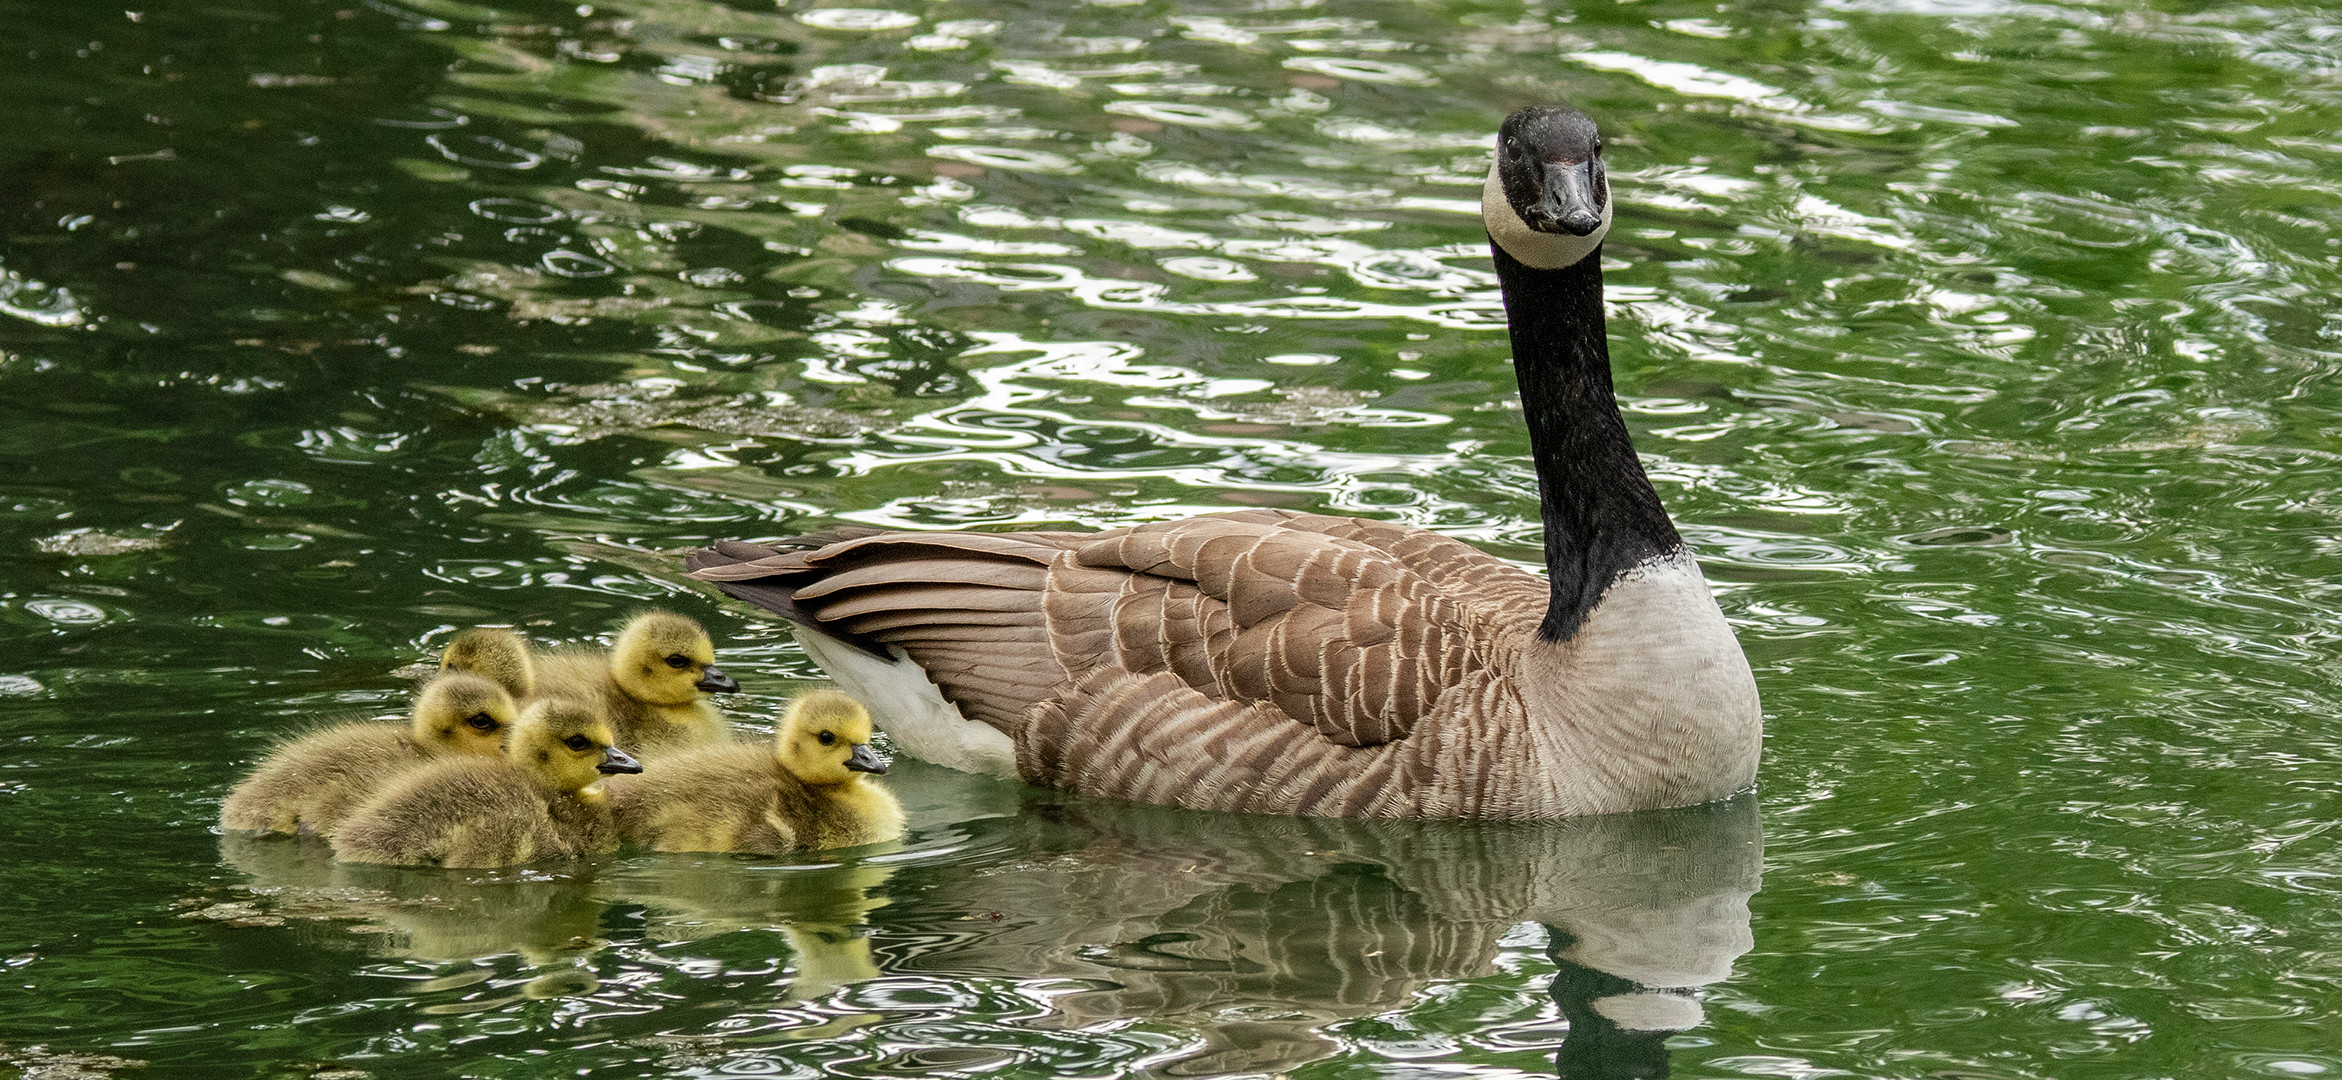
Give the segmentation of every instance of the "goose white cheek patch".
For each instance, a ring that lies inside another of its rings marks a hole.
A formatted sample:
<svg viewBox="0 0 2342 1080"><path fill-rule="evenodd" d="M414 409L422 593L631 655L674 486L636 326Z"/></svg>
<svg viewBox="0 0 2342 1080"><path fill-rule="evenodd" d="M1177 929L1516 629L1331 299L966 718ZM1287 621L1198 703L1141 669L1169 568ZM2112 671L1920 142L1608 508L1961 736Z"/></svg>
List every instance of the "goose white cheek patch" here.
<svg viewBox="0 0 2342 1080"><path fill-rule="evenodd" d="M1529 228L1515 212L1505 194L1496 164L1492 162L1482 193L1482 214L1488 233L1507 253L1527 266L1542 269L1559 269L1576 264L1594 251L1603 240L1612 222L1612 203L1606 198L1601 208L1601 224L1591 233L1583 237L1541 232Z"/></svg>

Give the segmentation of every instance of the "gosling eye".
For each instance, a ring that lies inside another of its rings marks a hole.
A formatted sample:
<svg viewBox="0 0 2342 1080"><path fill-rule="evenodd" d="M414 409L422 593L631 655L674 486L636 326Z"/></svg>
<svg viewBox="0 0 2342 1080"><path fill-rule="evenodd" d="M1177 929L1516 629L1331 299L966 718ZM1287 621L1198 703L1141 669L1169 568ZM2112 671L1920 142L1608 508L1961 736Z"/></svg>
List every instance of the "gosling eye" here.
<svg viewBox="0 0 2342 1080"><path fill-rule="evenodd" d="M818 742L824 746L829 746L834 745L836 741L836 737L833 732L825 730L818 733L817 738Z"/></svg>
<svg viewBox="0 0 2342 1080"><path fill-rule="evenodd" d="M673 669L682 669L688 667L691 662L689 658L680 654L673 654L665 658L666 665Z"/></svg>
<svg viewBox="0 0 2342 1080"><path fill-rule="evenodd" d="M494 731L498 726L495 720L484 712L474 714L466 718L464 722L472 728L483 733Z"/></svg>
<svg viewBox="0 0 2342 1080"><path fill-rule="evenodd" d="M564 740L564 745L574 752L585 752L593 745L589 739L581 735L573 735Z"/></svg>

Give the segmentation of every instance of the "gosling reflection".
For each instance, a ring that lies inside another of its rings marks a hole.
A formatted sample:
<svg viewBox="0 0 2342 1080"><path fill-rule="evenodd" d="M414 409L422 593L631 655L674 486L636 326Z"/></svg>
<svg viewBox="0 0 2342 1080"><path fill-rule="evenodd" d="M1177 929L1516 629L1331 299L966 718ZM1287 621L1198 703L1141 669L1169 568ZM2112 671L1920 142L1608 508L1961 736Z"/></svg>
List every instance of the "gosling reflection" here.
<svg viewBox="0 0 2342 1080"><path fill-rule="evenodd" d="M560 978L577 981L568 968L606 945L601 926L605 905L589 881L580 877L513 870L455 871L356 865L334 861L324 845L311 841L229 834L220 839L222 859L250 877L249 889L270 918L292 925L315 926L345 937L353 932L367 939L376 955L434 962L453 962L514 953L531 965L561 967Z"/></svg>
<svg viewBox="0 0 2342 1080"><path fill-rule="evenodd" d="M654 941L695 941L738 931L776 931L787 940L790 975L783 1000L810 1000L884 973L872 943L893 932L891 921L873 917L890 903L889 884L901 867L925 882L940 873L944 890L954 888L962 867L930 861L936 852L972 852L993 846L1015 827L1008 821L1023 813L1030 788L899 757L889 767L890 788L921 851L905 852L900 841L774 857L712 854L644 853L601 871L600 891L607 899L644 908L643 936Z"/></svg>
<svg viewBox="0 0 2342 1080"><path fill-rule="evenodd" d="M248 876L249 901L203 905L190 916L243 925L289 926L344 940L364 940L374 955L432 962L457 962L511 954L544 972L522 989L530 997L591 993L598 986L585 961L611 943L608 927L612 905L639 905L645 915L640 931L620 934L620 941L684 942L741 931L774 931L785 937L792 976L783 1000L811 999L880 974L869 943L870 914L888 902L883 888L893 868L859 861L889 846L854 849L848 862L785 866L739 856L651 854L603 865L592 875L506 869L479 872L337 863L323 843L229 833L219 842L223 860Z"/></svg>
<svg viewBox="0 0 2342 1080"><path fill-rule="evenodd" d="M1170 1076L1279 1071L1340 1050L1330 1024L1402 1008L1433 982L1493 975L1508 935L1525 922L1542 923L1561 973L1552 992L1571 1023L1558 1063L1571 1076L1658 1076L1666 1070L1665 1037L1702 1022L1694 990L1723 978L1752 944L1747 903L1761 877L1761 831L1753 796L1699 808L1528 825L1276 819L1037 797L1024 816L988 824L1018 834L999 845L1031 854L1012 864L972 869L882 917L881 966L892 972L1059 978L1085 988L1051 1000L1062 1022L1082 1025L1134 1017L1191 1028L1203 1044L1160 1069Z"/></svg>
<svg viewBox="0 0 2342 1080"><path fill-rule="evenodd" d="M601 896L643 907L647 916L642 933L650 941L693 941L743 930L778 931L788 943L791 976L784 1000L812 999L879 974L867 933L871 913L888 902L882 888L893 874L891 867L859 861L885 847L854 848L845 862L787 866L741 856L650 854L604 870L598 886Z"/></svg>
<svg viewBox="0 0 2342 1080"><path fill-rule="evenodd" d="M315 843L225 836L222 854L253 877L265 907L288 917L357 922L387 955L442 961L515 953L547 969L544 992L590 992L592 974L579 970L612 933L624 940L684 942L743 932L783 936L790 974L782 998L815 999L868 979L913 974L1055 982L1042 1025L1087 1026L1133 1020L1191 1033L1191 1044L1151 1069L1164 1076L1278 1072L1344 1052L1345 1022L1416 1007L1437 983L1488 977L1541 944L1558 970L1549 992L1568 1029L1558 1040L1556 1068L1565 1077L1660 1077L1668 1073L1667 1038L1704 1022L1697 990L1725 978L1751 945L1748 901L1760 885L1762 838L1753 796L1709 807L1533 825L1371 822L1218 815L1076 798L925 768L904 790L913 833L909 851L875 847L777 859L729 855L645 854L601 864L590 881L518 870L469 873L334 864ZM563 990L560 972L584 982Z"/></svg>
<svg viewBox="0 0 2342 1080"><path fill-rule="evenodd" d="M383 952L426 961L456 961L513 953L536 966L561 964L586 958L608 944L601 927L605 904L596 896L590 878L518 873L477 874L376 867L353 867L342 880L371 894L368 925L384 933Z"/></svg>

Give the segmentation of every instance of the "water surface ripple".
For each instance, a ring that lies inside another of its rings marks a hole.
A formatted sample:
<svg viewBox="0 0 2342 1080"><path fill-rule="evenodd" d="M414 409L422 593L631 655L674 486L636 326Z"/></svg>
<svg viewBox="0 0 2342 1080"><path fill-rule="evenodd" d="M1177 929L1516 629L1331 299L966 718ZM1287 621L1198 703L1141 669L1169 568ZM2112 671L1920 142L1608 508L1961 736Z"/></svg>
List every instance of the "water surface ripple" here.
<svg viewBox="0 0 2342 1080"><path fill-rule="evenodd" d="M2336 605L2342 295L2342 25L2318 5L1868 0L1588 3L1211 0L495 3L377 0L92 8L0 0L11 28L0 96L22 118L0 159L0 423L0 898L0 1073L301 1076L1453 1075L2061 1077L2320 1075L2342 1068L2342 739ZM1073 801L908 764L895 778L916 826L900 848L781 860L637 857L606 866L445 875L334 866L310 845L216 836L217 798L275 736L307 721L401 711L406 666L473 621L513 621L545 641L585 641L652 600L703 616L749 689L730 710L753 726L816 671L776 627L679 586L669 550L824 525L1102 527L1259 504L1398 519L1533 559L1535 495L1476 198L1495 119L1520 103L1574 100L1605 125L1618 212L1605 255L1618 388L1639 448L1757 666L1771 737L1757 797L1680 813L1520 830L1265 821Z"/></svg>

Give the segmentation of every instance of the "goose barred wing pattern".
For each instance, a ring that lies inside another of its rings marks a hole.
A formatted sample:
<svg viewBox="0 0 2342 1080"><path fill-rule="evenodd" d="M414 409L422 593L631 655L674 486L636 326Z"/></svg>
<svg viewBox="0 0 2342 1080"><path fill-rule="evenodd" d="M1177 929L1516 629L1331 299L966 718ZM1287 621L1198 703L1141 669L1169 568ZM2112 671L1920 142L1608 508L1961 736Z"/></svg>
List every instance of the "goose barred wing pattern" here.
<svg viewBox="0 0 2342 1080"><path fill-rule="evenodd" d="M1392 781L1402 759L1420 763L1424 753L1366 755L1388 764L1332 759L1405 741L1448 694L1468 714L1517 710L1482 654L1492 622L1537 599L1537 579L1459 543L1406 527L1267 511L1250 511L1092 534L877 534L804 550L726 543L692 557L693 574L743 598L851 642L902 648L969 718L993 725L1017 743L1020 771L1040 783L1154 801L1318 813L1359 811L1316 804L1361 781ZM1200 784L1187 798L1139 787Z"/></svg>
<svg viewBox="0 0 2342 1080"><path fill-rule="evenodd" d="M1464 615L1436 585L1379 549L1320 533L1284 528L1283 523L1218 515L1136 528L1091 539L1052 572L1049 622L1060 649L1069 657L1112 656L1121 670L1142 674L1165 671L1212 699L1269 706L1338 745L1364 748L1403 739L1474 660L1463 627Z"/></svg>
<svg viewBox="0 0 2342 1080"><path fill-rule="evenodd" d="M1523 718L1518 699L1491 673L1481 671L1446 695L1490 731L1459 739L1455 723L1420 725L1404 740L1368 747L1345 746L1317 736L1273 707L1213 699L1165 671L1146 676L1104 667L1080 679L1041 707L1016 744L1019 770L1029 781L1089 795L1200 809L1307 816L1383 817L1404 816L1535 817L1489 796L1491 787L1480 780L1512 750Z"/></svg>
<svg viewBox="0 0 2342 1080"><path fill-rule="evenodd" d="M1290 530L1317 533L1363 544L1386 553L1457 602L1498 624L1527 625L1541 620L1551 597L1546 581L1460 541L1426 530L1391 522L1274 510L1251 510L1222 515L1227 519L1259 522Z"/></svg>

